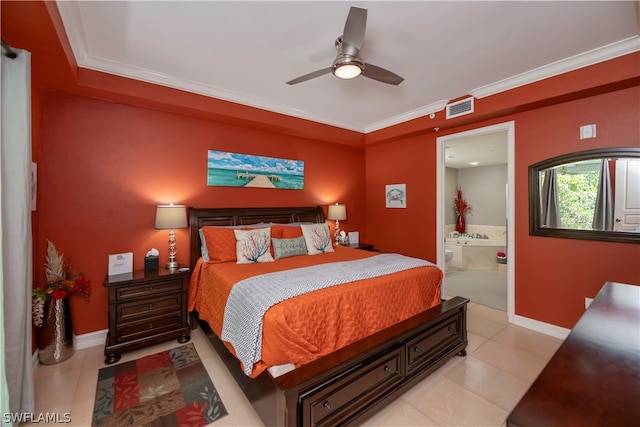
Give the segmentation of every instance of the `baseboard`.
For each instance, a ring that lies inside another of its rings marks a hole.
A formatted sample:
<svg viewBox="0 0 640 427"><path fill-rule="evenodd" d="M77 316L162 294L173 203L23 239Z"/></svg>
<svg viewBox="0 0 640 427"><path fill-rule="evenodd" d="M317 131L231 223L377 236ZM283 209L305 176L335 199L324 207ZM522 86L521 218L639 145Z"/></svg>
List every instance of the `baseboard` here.
<svg viewBox="0 0 640 427"><path fill-rule="evenodd" d="M108 329L104 329L106 330L102 330L80 335L73 335L73 340L74 350L78 350L99 345L104 345L107 337ZM38 354L39 350L37 348L32 355L32 367L34 370L39 363Z"/></svg>
<svg viewBox="0 0 640 427"><path fill-rule="evenodd" d="M78 350L99 345L104 345L107 337L108 329L103 329L105 330L101 330L89 333L78 335L74 335L74 349Z"/></svg>
<svg viewBox="0 0 640 427"><path fill-rule="evenodd" d="M517 315L514 315L512 321L513 324L529 329L564 340L569 334L571 330L536 320Z"/></svg>

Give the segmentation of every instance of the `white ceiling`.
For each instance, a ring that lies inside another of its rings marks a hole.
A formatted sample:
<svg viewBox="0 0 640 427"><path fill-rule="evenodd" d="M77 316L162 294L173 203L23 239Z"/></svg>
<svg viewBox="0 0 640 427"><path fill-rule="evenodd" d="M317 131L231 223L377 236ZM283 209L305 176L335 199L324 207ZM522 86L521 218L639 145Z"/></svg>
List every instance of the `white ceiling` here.
<svg viewBox="0 0 640 427"><path fill-rule="evenodd" d="M58 1L58 6L79 66L168 86L365 133L441 110L449 100L470 94L479 98L546 77L639 50L637 1L506 2L459 1L363 2L322 1L318 2L176 1ZM365 61L388 69L406 78L398 87L360 77L345 82L329 74L291 87L284 83L303 74L330 66L335 56L334 40L341 35L350 5L368 8L367 28L361 55Z"/></svg>
<svg viewBox="0 0 640 427"><path fill-rule="evenodd" d="M497 132L466 136L447 140L444 148L445 162L445 166L458 169L499 165L508 163L508 135L506 131L501 131Z"/></svg>

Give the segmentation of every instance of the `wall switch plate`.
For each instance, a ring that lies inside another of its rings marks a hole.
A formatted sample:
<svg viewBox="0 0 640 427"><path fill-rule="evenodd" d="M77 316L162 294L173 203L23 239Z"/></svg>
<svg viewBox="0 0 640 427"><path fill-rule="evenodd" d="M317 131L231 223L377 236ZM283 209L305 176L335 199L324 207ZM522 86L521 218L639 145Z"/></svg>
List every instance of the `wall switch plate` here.
<svg viewBox="0 0 640 427"><path fill-rule="evenodd" d="M588 124L590 125L585 125L580 127L580 138L581 140L595 138L596 136L596 125L594 124Z"/></svg>

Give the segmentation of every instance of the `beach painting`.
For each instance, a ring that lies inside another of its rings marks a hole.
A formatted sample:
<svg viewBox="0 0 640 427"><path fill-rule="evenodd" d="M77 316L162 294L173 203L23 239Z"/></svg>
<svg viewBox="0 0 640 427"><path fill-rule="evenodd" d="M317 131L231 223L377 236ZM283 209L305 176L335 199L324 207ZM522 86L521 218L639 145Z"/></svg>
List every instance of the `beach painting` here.
<svg viewBox="0 0 640 427"><path fill-rule="evenodd" d="M207 186L252 187L286 189L304 189L304 161L292 160L225 152L213 150L208 150L208 163Z"/></svg>

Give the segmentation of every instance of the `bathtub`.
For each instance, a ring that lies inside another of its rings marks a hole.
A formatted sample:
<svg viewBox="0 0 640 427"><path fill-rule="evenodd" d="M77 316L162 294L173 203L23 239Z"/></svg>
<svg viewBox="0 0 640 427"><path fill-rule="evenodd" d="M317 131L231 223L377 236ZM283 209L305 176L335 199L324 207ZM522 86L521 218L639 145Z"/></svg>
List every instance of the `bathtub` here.
<svg viewBox="0 0 640 427"><path fill-rule="evenodd" d="M453 251L453 256L448 265L449 268L467 269L476 270L498 270L498 266L496 254L500 251L506 252L506 241L483 239L453 238L447 238L445 241L445 249Z"/></svg>

